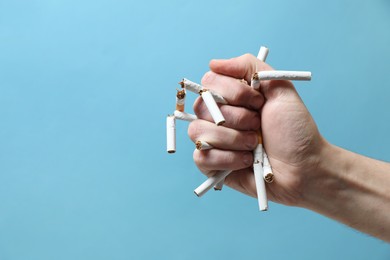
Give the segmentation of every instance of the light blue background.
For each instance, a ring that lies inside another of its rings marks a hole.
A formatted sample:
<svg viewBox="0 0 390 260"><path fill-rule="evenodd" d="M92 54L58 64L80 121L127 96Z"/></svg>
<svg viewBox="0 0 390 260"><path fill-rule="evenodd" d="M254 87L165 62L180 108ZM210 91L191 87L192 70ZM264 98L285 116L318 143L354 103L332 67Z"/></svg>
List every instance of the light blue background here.
<svg viewBox="0 0 390 260"><path fill-rule="evenodd" d="M222 193L211 192L199 200L192 192L204 179L192 162L193 145L186 135L187 123L179 122L177 153L169 156L165 150L165 117L173 112L175 89L182 76L198 81L207 70L209 59L234 57L247 52L256 54L260 45L271 47L268 62L278 69L312 70L314 79L309 83L300 83L296 85L324 136L332 143L378 159L390 161L390 76L390 1L190 1L68 1L62 0L30 1L0 0L0 259L241 259L390 259L389 245L309 211L270 203L269 213L258 213L256 200L225 188Z"/></svg>

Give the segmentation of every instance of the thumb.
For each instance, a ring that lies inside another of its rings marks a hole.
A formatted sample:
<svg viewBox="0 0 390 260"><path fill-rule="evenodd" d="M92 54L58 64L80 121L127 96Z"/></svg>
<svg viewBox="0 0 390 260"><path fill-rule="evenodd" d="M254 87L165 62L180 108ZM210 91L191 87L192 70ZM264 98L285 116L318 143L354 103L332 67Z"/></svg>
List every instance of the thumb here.
<svg viewBox="0 0 390 260"><path fill-rule="evenodd" d="M229 59L217 59L211 60L209 65L211 70L216 73L232 77L239 79L244 79L248 82L250 82L253 74L257 71L264 70L274 70L269 65L259 60L251 54L244 54L244 55L237 57Z"/></svg>
<svg viewBox="0 0 390 260"><path fill-rule="evenodd" d="M252 78L253 74L258 71L270 70L274 70L271 66L261 61L251 54L244 54L244 55L237 57L229 59L217 59L211 60L209 65L211 70L216 73L239 79L244 79L250 83ZM260 90L266 99L272 99L280 97L282 95L292 96L296 97L297 93L293 85L290 81L280 80L268 80L263 82L262 80Z"/></svg>

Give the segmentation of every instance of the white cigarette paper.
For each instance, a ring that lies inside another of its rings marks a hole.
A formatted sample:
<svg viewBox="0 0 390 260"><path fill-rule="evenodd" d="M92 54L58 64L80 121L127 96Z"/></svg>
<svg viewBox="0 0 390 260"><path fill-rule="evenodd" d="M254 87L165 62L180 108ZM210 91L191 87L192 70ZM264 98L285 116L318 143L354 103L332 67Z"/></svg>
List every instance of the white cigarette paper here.
<svg viewBox="0 0 390 260"><path fill-rule="evenodd" d="M191 81L185 78L179 83L181 86L181 87L186 89L187 90L197 94L201 94L200 93L204 88L203 86L197 83ZM227 101L219 94L212 91L210 91L214 99L217 103L226 104L227 104Z"/></svg>
<svg viewBox="0 0 390 260"><path fill-rule="evenodd" d="M191 81L185 78L182 78L184 79L180 82L179 83L183 89L184 87L185 89L194 93L199 94L200 92L203 88L201 85Z"/></svg>
<svg viewBox="0 0 390 260"><path fill-rule="evenodd" d="M167 140L167 152L170 153L175 153L176 149L176 130L175 121L175 117L171 115L168 115L167 118L166 122Z"/></svg>
<svg viewBox="0 0 390 260"><path fill-rule="evenodd" d="M263 170L262 166L260 162L253 164L253 167L256 185L257 195L258 199L259 209L262 211L266 211L268 208L268 204L266 191L265 182L263 178Z"/></svg>
<svg viewBox="0 0 390 260"><path fill-rule="evenodd" d="M225 119L220 110L213 97L210 92L209 90L203 89L200 94L208 109L214 121L217 125L222 125L224 122L225 124Z"/></svg>
<svg viewBox="0 0 390 260"><path fill-rule="evenodd" d="M176 110L174 112L174 117L177 119L186 121L191 122L197 119L198 119L196 115L184 112L183 112Z"/></svg>
<svg viewBox="0 0 390 260"><path fill-rule="evenodd" d="M269 161L267 154L264 151L263 156L263 174L264 180L268 183L272 183L274 179L274 175L270 164Z"/></svg>
<svg viewBox="0 0 390 260"><path fill-rule="evenodd" d="M258 70L257 75L260 81L265 80L305 80L307 81L311 80L311 72L307 71L283 71L277 70L275 71L259 71Z"/></svg>
<svg viewBox="0 0 390 260"><path fill-rule="evenodd" d="M208 178L208 179L197 188L194 191L195 194L199 197L203 196L205 193L218 183L225 179L231 172L231 170L222 170L224 171L220 171L213 176Z"/></svg>
<svg viewBox="0 0 390 260"><path fill-rule="evenodd" d="M213 148L213 146L208 143L207 142L198 140L197 142L196 140L195 146L196 144L196 149L199 150L208 150Z"/></svg>
<svg viewBox="0 0 390 260"><path fill-rule="evenodd" d="M258 59L264 62L265 62L266 59L268 55L269 51L269 49L267 47L263 46L261 46L258 53L257 58Z"/></svg>

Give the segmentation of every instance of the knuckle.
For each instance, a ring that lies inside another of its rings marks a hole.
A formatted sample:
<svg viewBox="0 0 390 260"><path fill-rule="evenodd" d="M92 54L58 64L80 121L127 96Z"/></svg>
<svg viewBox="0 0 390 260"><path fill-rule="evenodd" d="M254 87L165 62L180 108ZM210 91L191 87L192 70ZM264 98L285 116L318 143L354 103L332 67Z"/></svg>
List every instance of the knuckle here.
<svg viewBox="0 0 390 260"><path fill-rule="evenodd" d="M209 71L205 73L201 80L201 84L204 85L205 85L209 84L213 82L216 76L215 72Z"/></svg>
<svg viewBox="0 0 390 260"><path fill-rule="evenodd" d="M239 103L245 103L245 102L248 97L247 92L245 88L238 88L233 94L233 98L234 102Z"/></svg>
<svg viewBox="0 0 390 260"><path fill-rule="evenodd" d="M203 168L203 165L205 161L205 156L202 152L198 150L194 150L193 155L193 159L198 168Z"/></svg>
<svg viewBox="0 0 390 260"><path fill-rule="evenodd" d="M189 124L187 132L188 132L188 136L189 136L191 140L196 141L200 135L201 136L204 132L204 130L201 125L199 120L195 120Z"/></svg>

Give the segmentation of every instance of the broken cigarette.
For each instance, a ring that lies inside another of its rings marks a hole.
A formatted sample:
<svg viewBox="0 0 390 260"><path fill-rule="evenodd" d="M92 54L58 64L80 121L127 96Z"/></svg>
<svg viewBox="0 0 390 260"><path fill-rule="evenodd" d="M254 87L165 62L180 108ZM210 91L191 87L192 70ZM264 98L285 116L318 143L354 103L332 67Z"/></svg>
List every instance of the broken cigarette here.
<svg viewBox="0 0 390 260"><path fill-rule="evenodd" d="M264 178L263 159L263 154L266 154L262 144L262 136L260 128L258 131L258 144L253 152L254 158L253 169L255 177L255 181L259 206L259 210L264 211L268 210L268 201L266 191ZM261 46L257 57L260 61L261 59L264 63L269 51L267 47ZM251 85L253 88L258 90L260 87L260 80L257 73L255 73L252 78Z"/></svg>
<svg viewBox="0 0 390 260"><path fill-rule="evenodd" d="M213 148L213 146L208 143L207 142L198 140L197 142L196 140L195 146L196 144L196 149L201 150L208 150Z"/></svg>
<svg viewBox="0 0 390 260"><path fill-rule="evenodd" d="M258 59L264 62L265 62L266 59L268 55L269 51L269 49L267 47L263 46L261 46L257 56ZM260 86L260 81L257 72L252 76L251 84L251 88L252 87L257 90L258 90Z"/></svg>
<svg viewBox="0 0 390 260"><path fill-rule="evenodd" d="M223 187L224 183L224 180L226 179L223 179L215 185L214 188L215 191L221 191Z"/></svg>
<svg viewBox="0 0 390 260"><path fill-rule="evenodd" d="M266 211L268 208L268 203L266 191L265 182L263 176L263 169L260 161L258 161L253 164L254 175L255 177L256 186L258 201L259 209L262 211Z"/></svg>
<svg viewBox="0 0 390 260"><path fill-rule="evenodd" d="M199 197L203 196L204 194L214 186L225 179L231 172L231 170L224 170L218 172L213 176L210 177L197 188L194 191L195 194Z"/></svg>
<svg viewBox="0 0 390 260"><path fill-rule="evenodd" d="M183 112L176 110L175 112L174 110L174 115L176 119L182 120L186 121L191 122L197 119L198 119L196 115L184 112Z"/></svg>
<svg viewBox="0 0 390 260"><path fill-rule="evenodd" d="M185 101L186 93L185 89L181 90L177 90L176 101L176 110L182 112L184 112Z"/></svg>
<svg viewBox="0 0 390 260"><path fill-rule="evenodd" d="M175 116L172 115L168 115L167 118L166 122L167 140L167 152L170 153L175 153L176 149L176 133Z"/></svg>
<svg viewBox="0 0 390 260"><path fill-rule="evenodd" d="M303 80L307 81L311 80L311 72L307 71L286 71L276 70L274 71L259 71L256 73L259 81L266 80Z"/></svg>
<svg viewBox="0 0 390 260"><path fill-rule="evenodd" d="M274 179L274 175L267 155L264 150L263 155L263 174L264 180L268 183L272 183Z"/></svg>
<svg viewBox="0 0 390 260"><path fill-rule="evenodd" d="M204 89L200 91L200 94L208 109L214 121L217 125L221 125L225 123L225 119L222 114L221 111L218 106L211 93L211 92L206 89Z"/></svg>
<svg viewBox="0 0 390 260"><path fill-rule="evenodd" d="M200 94L200 93L204 88L203 86L197 83L191 81L185 78L179 83L181 86L181 87L191 92L198 94ZM219 94L212 91L210 91L210 92L217 103L226 104L227 104L227 101Z"/></svg>

